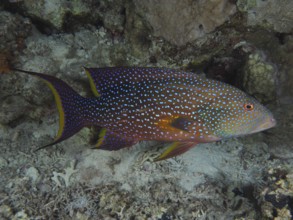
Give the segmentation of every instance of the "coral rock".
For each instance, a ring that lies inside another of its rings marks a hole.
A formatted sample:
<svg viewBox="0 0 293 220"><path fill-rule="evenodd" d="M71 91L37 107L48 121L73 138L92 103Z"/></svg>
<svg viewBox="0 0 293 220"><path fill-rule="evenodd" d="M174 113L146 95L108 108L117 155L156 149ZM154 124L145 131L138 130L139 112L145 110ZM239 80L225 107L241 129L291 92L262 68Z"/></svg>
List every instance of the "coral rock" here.
<svg viewBox="0 0 293 220"><path fill-rule="evenodd" d="M263 26L267 28L271 28L278 32L284 33L288 33L292 31L293 27L293 9L292 11L293 5L293 0L277 0L279 1L271 0L266 1L262 0L238 0L237 3L239 10L243 11L247 11L248 14L247 19L247 25L259 25Z"/></svg>
<svg viewBox="0 0 293 220"><path fill-rule="evenodd" d="M165 0L161 1L153 0L147 1L134 1L136 12L143 17L152 28L155 36L162 37L173 44L180 46L184 45L189 42L191 42L203 36L207 33L209 33L229 19L229 16L236 12L236 6L230 3L231 1L224 0L214 1L202 1L180 0Z"/></svg>
<svg viewBox="0 0 293 220"><path fill-rule="evenodd" d="M244 69L243 82L243 86L248 93L254 96L263 102L267 102L272 101L276 99L276 93L277 89L276 86L277 72L276 68L272 63L268 62L262 54L258 52L249 55L248 61Z"/></svg>

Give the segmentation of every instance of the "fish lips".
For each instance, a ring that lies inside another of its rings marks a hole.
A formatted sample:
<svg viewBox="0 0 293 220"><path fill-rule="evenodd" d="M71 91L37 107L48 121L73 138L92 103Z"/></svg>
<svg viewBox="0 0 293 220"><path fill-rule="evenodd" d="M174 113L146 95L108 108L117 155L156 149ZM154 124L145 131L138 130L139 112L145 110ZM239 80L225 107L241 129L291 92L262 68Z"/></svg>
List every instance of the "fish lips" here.
<svg viewBox="0 0 293 220"><path fill-rule="evenodd" d="M273 117L267 117L269 118L265 118L263 122L252 131L251 133L254 133L266 130L276 126L277 123L275 118Z"/></svg>

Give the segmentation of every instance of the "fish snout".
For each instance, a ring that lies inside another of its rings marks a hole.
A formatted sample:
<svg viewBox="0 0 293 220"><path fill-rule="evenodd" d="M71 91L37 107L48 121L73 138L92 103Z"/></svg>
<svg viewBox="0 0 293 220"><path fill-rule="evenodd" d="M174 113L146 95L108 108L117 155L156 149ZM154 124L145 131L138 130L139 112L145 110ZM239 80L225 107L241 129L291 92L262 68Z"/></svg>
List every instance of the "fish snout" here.
<svg viewBox="0 0 293 220"><path fill-rule="evenodd" d="M276 126L277 123L275 118L273 116L265 118L265 120L258 126L256 128L253 132L253 133L258 132L269 129Z"/></svg>
<svg viewBox="0 0 293 220"><path fill-rule="evenodd" d="M276 119L273 117L272 117L270 121L271 121L271 127L275 127L277 123Z"/></svg>

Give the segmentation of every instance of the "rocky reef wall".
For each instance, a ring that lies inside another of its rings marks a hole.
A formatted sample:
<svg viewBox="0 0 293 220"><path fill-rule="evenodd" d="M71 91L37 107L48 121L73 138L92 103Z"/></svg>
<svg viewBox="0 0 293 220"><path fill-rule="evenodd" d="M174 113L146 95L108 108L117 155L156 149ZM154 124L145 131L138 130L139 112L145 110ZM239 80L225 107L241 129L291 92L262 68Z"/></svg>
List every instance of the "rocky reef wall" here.
<svg viewBox="0 0 293 220"><path fill-rule="evenodd" d="M293 16L291 0L237 0L199 1L185 0L147 0L143 1L127 0L71 0L1 0L0 5L0 169L0 219L198 219L290 219L293 215L292 201L293 133L293 38L292 34ZM144 66L167 67L189 71L232 84L253 96L272 110L278 122L277 127L262 133L217 143L199 145L187 154L157 163L153 162L154 157L162 150L162 144L142 142L131 148L116 152L96 151L88 148L97 135L95 129L85 129L70 139L56 146L35 152L36 148L52 141L57 131L58 115L51 92L39 80L11 71L11 67L47 73L62 78L83 96L92 96L88 82L81 66L94 67L121 66Z"/></svg>

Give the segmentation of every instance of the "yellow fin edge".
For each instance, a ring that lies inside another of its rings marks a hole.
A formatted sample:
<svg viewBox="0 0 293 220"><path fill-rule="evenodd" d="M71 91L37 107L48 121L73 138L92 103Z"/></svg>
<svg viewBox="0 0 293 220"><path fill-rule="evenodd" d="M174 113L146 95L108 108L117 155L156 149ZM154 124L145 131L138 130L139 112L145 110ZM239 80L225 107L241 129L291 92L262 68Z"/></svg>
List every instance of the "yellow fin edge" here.
<svg viewBox="0 0 293 220"><path fill-rule="evenodd" d="M101 96L97 90L93 79L89 71L85 68L84 69L86 74L89 80L90 86L93 93L96 97L97 97Z"/></svg>
<svg viewBox="0 0 293 220"><path fill-rule="evenodd" d="M102 144L105 138L106 133L107 129L106 128L102 128L99 134L99 138L97 144L96 143L96 148L99 148Z"/></svg>
<svg viewBox="0 0 293 220"><path fill-rule="evenodd" d="M173 142L173 143L169 145L165 151L158 157L154 160L157 161L164 160L170 153L171 152L178 146L179 142Z"/></svg>
<svg viewBox="0 0 293 220"><path fill-rule="evenodd" d="M56 137L55 140L58 140L62 135L64 128L65 122L65 118L64 111L62 105L61 98L57 91L51 83L45 80L43 80L48 86L51 90L54 96L57 107L59 114L59 129Z"/></svg>

